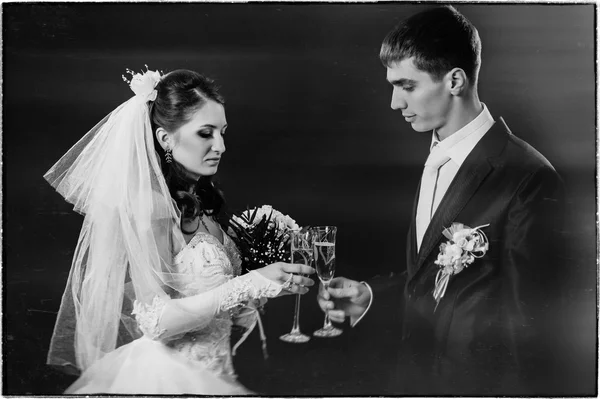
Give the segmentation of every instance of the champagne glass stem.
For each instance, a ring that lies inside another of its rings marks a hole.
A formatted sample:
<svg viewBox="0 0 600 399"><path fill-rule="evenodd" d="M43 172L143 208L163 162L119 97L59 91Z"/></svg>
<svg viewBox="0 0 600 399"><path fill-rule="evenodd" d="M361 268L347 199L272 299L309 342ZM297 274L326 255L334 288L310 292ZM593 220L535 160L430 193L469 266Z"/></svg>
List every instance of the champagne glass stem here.
<svg viewBox="0 0 600 399"><path fill-rule="evenodd" d="M297 232L292 232L290 239L291 263L303 263L309 265L312 263L312 255L313 251L312 247L313 239L313 233L310 229ZM279 337L281 341L292 343L304 343L310 340L309 336L301 333L300 328L299 316L300 314L300 303L301 295L297 294L295 299L294 316L292 329L290 332Z"/></svg>
<svg viewBox="0 0 600 399"><path fill-rule="evenodd" d="M332 326L328 313L325 313L324 325L323 328L331 328ZM329 282L323 282L324 290L327 291L329 287Z"/></svg>
<svg viewBox="0 0 600 399"><path fill-rule="evenodd" d="M301 295L297 293L296 298L295 305L294 320L292 330L293 333L298 333L300 332L299 323L300 305Z"/></svg>

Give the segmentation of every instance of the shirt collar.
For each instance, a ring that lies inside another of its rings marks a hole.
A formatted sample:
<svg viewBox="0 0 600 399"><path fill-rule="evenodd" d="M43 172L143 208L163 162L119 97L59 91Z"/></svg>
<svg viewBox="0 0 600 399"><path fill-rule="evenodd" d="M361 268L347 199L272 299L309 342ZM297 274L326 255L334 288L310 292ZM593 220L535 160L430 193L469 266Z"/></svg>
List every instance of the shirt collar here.
<svg viewBox="0 0 600 399"><path fill-rule="evenodd" d="M478 116L462 128L441 142L435 130L433 131L430 152L437 144L437 150L445 151L452 161L460 166L477 143L482 136L487 132L495 121L484 103L482 103L483 109Z"/></svg>

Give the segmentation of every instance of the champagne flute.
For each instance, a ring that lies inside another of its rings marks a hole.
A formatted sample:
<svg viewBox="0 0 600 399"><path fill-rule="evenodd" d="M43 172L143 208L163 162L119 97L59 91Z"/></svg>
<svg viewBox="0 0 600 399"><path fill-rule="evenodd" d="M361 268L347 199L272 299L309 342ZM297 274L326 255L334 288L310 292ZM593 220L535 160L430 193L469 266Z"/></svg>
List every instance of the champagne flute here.
<svg viewBox="0 0 600 399"><path fill-rule="evenodd" d="M291 263L304 264L311 266L313 261L313 233L312 229L304 229L298 232L292 232L290 240L291 250ZM292 329L289 333L280 336L280 340L291 343L304 343L310 340L310 336L301 333L299 322L300 306L301 294L296 294L295 304L294 319Z"/></svg>
<svg viewBox="0 0 600 399"><path fill-rule="evenodd" d="M317 274L326 291L335 273L335 244L337 231L337 227L333 226L321 226L319 227L314 227L314 239L313 243L314 251L314 260ZM312 334L317 337L335 337L340 335L343 331L333 326L326 312L323 327Z"/></svg>

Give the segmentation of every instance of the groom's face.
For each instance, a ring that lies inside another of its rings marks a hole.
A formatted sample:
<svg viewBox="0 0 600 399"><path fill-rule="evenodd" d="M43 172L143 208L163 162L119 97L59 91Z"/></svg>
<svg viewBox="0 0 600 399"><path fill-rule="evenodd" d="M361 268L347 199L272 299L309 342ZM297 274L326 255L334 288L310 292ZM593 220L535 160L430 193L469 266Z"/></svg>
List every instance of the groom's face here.
<svg viewBox="0 0 600 399"><path fill-rule="evenodd" d="M430 74L420 70L414 65L413 58L409 58L393 64L387 68L387 79L393 86L391 105L392 109L401 111L405 119L415 131L424 132L442 128L446 123L450 112L451 96L447 89L446 79L434 80Z"/></svg>

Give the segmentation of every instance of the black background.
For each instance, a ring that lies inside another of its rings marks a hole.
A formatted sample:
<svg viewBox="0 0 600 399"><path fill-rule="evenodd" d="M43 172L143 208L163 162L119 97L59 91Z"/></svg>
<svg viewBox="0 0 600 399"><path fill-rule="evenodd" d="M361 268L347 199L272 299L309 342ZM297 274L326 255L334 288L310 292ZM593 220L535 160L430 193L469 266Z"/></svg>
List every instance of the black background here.
<svg viewBox="0 0 600 399"><path fill-rule="evenodd" d="M406 232L412 201L430 140L430 133L417 133L389 106L391 90L377 56L381 40L396 22L430 5L405 3L339 4L304 3L198 4L4 4L3 9L3 173L4 323L3 338L4 394L58 394L73 380L44 366L48 344L82 219L41 178L45 171L94 124L133 94L120 78L126 68L171 70L181 68L196 70L217 79L227 100L227 150L218 174L231 210L268 203L305 225L338 225L338 274L360 279L403 268ZM569 278L564 281L564 299L571 308L564 327L571 333L562 350L569 354L572 375L565 375L565 394L593 394L596 390L596 242L595 159L596 135L594 5L544 5L522 4L460 4L456 6L478 27L483 45L479 95L496 118L502 115L514 133L541 151L564 177L568 192L567 232L569 252ZM293 297L269 302L264 320L269 340L270 360L262 361L256 331L242 347L235 361L241 382L261 393L277 395L375 395L387 368L386 342L397 339L395 304L389 304L390 322L361 326L370 332L357 341L344 336L296 346L279 342L277 337L292 328ZM311 333L323 323L312 292L303 299L302 330Z"/></svg>

